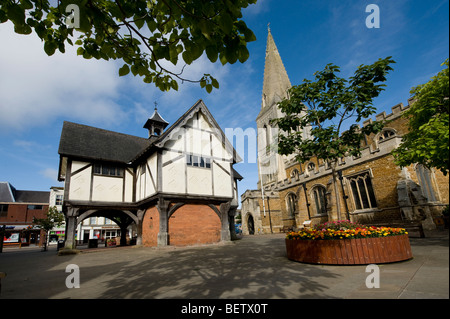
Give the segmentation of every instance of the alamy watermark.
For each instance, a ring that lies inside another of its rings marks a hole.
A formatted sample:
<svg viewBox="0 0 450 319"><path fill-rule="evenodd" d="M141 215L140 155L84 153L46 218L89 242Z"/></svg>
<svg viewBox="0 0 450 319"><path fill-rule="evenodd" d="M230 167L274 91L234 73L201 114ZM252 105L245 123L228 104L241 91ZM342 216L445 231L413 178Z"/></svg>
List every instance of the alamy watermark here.
<svg viewBox="0 0 450 319"><path fill-rule="evenodd" d="M366 18L365 23L367 28L380 28L380 10L378 5L374 4L369 4L368 6L367 4L365 11L367 13L371 12L370 13Z"/></svg>
<svg viewBox="0 0 450 319"><path fill-rule="evenodd" d="M377 264L369 264L366 268L365 272L371 273L366 277L365 285L366 283L366 287L370 289L375 288L380 288L380 270Z"/></svg>
<svg viewBox="0 0 450 319"><path fill-rule="evenodd" d="M80 9L78 5L74 4L69 4L66 8L66 13L70 13L70 15L66 17L66 18L65 22L68 28L79 28L80 26Z"/></svg>
<svg viewBox="0 0 450 319"><path fill-rule="evenodd" d="M65 281L66 287L70 289L73 288L80 288L80 270L78 265L74 264L70 264L66 266L66 270L65 271L66 273L70 273L67 277Z"/></svg>

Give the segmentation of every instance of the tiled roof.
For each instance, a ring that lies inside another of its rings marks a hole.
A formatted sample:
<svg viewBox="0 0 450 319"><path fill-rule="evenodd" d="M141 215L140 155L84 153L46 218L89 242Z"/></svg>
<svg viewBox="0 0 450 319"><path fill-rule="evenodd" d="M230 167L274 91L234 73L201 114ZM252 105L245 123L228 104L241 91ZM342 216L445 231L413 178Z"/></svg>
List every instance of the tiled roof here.
<svg viewBox="0 0 450 319"><path fill-rule="evenodd" d="M129 163L134 157L152 144L154 138L148 139L106 130L70 122L65 121L63 125L58 153L63 156L69 156L88 159L109 161L123 163Z"/></svg>

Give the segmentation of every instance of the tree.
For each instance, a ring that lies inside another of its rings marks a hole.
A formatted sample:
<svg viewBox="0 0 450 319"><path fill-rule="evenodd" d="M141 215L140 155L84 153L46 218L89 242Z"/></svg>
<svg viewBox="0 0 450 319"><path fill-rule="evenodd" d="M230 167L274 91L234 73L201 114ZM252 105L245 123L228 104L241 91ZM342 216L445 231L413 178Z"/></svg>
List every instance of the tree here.
<svg viewBox="0 0 450 319"><path fill-rule="evenodd" d="M278 144L278 152L283 155L296 154L296 159L303 163L315 157L329 163L332 171L333 186L336 200L338 219L341 219L340 204L337 183L336 165L339 159L347 155L360 156L364 136L378 132L382 129L383 123L375 121L360 128L358 123L377 112L372 100L385 88L386 75L392 69L390 64L395 63L390 56L384 59L380 59L371 65L360 65L349 80L336 76L341 71L337 65L329 64L321 71L315 72L315 82L305 79L302 84L292 87L288 93L288 98L281 101L278 105L285 116L272 121L281 129ZM344 123L350 119L354 122L347 128ZM310 136L304 138L303 130L310 131Z"/></svg>
<svg viewBox="0 0 450 319"><path fill-rule="evenodd" d="M33 30L44 43L44 50L50 57L57 50L64 53L66 44L78 45L77 54L87 59L121 60L125 63L119 70L119 75L123 76L131 72L142 77L145 83L152 83L161 90L178 89L178 81L196 82L209 93L213 88L219 88L219 83L209 74L205 74L199 79L189 79L182 76L184 67L196 60L205 52L208 59L214 63L218 58L222 64L246 61L249 56L246 44L257 39L242 19L242 9L257 0L214 0L210 1L194 0L137 0L133 1L119 0L63 0L53 1L31 0L0 0L0 24L10 20L14 25L15 32L21 34L30 34ZM169 61L175 68L181 56L185 64L180 72L170 70L164 62ZM74 40L75 28L79 37Z"/></svg>
<svg viewBox="0 0 450 319"><path fill-rule="evenodd" d="M49 231L55 227L59 227L64 223L65 219L64 215L60 212L58 211L56 207L53 206L48 208L47 216L48 217L43 219L33 218L33 223L37 225L40 229L45 231L46 237L44 241L44 251L48 250L47 249L47 235Z"/></svg>
<svg viewBox="0 0 450 319"><path fill-rule="evenodd" d="M449 169L449 61L448 59L442 64L447 67L442 70L428 82L413 88L410 92L414 100L409 109L402 116L409 119L408 127L409 131L402 138L402 142L400 146L392 152L396 164L403 167L416 163L422 164L429 168L433 167L438 169L446 176Z"/></svg>

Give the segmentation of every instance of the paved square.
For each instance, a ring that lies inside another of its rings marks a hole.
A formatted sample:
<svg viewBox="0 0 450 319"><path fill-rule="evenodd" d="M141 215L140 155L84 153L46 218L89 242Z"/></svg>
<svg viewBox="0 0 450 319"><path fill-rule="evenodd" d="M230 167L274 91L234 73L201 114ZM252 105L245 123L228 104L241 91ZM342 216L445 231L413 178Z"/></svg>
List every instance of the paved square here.
<svg viewBox="0 0 450 319"><path fill-rule="evenodd" d="M410 238L414 259L404 262L380 265L380 288L367 289L366 278L370 273L366 272L366 266L333 266L304 264L287 260L283 234L248 236L236 241L207 246L154 248L140 247L125 247L85 250L78 255L57 256L54 246L47 252L29 248L19 250L5 249L0 256L0 271L8 274L2 281L1 298L47 298L106 299L110 298L151 299L289 299L320 298L382 298L386 299L409 298L430 298L434 299L449 298L449 266L448 230L427 233L427 238ZM78 265L80 272L80 288L66 288L66 278L72 273L66 272L66 267L71 264Z"/></svg>

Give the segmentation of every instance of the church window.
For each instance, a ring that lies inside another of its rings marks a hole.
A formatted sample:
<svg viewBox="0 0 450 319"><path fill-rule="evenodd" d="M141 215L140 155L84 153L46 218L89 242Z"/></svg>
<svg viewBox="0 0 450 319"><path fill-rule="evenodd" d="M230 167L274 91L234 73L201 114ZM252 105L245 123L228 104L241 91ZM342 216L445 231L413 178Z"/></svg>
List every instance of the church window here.
<svg viewBox="0 0 450 319"><path fill-rule="evenodd" d="M293 193L289 193L286 199L287 210L289 217L294 217L294 215L297 210L297 196Z"/></svg>
<svg viewBox="0 0 450 319"><path fill-rule="evenodd" d="M315 187L312 190L312 194L314 202L316 215L323 215L327 213L327 208L326 191L325 187L320 185Z"/></svg>
<svg viewBox="0 0 450 319"><path fill-rule="evenodd" d="M436 198L433 190L431 176L431 172L428 168L421 164L417 164L415 169L422 191L423 195L431 202L436 201Z"/></svg>
<svg viewBox="0 0 450 319"><path fill-rule="evenodd" d="M268 126L266 125L264 125L264 129L266 142L266 155L269 155L270 153L270 130Z"/></svg>
<svg viewBox="0 0 450 319"><path fill-rule="evenodd" d="M298 169L293 169L295 170L292 170L291 174L291 178L293 178L297 179L299 177L299 173Z"/></svg>
<svg viewBox="0 0 450 319"><path fill-rule="evenodd" d="M366 172L361 174L353 176L348 178L356 210L368 209L372 209L377 207L375 196L369 172Z"/></svg>
<svg viewBox="0 0 450 319"><path fill-rule="evenodd" d="M382 131L379 137L379 140L380 142L389 138L395 136L395 132L394 131L389 129L386 129Z"/></svg>
<svg viewBox="0 0 450 319"><path fill-rule="evenodd" d="M307 165L308 171L313 172L314 172L315 168L315 164L311 162Z"/></svg>

